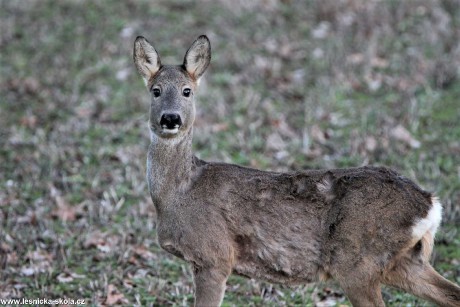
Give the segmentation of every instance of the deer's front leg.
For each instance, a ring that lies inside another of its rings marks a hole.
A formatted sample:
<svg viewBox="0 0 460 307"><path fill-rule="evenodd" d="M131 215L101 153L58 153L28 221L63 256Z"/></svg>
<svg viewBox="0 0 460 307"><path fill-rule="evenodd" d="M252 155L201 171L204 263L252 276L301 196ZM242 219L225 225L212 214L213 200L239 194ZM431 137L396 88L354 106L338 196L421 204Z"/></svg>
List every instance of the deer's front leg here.
<svg viewBox="0 0 460 307"><path fill-rule="evenodd" d="M198 307L210 307L219 306L222 302L225 292L226 282L228 278L231 273L231 269L223 267L201 268L194 267L194 272L195 294L195 306Z"/></svg>

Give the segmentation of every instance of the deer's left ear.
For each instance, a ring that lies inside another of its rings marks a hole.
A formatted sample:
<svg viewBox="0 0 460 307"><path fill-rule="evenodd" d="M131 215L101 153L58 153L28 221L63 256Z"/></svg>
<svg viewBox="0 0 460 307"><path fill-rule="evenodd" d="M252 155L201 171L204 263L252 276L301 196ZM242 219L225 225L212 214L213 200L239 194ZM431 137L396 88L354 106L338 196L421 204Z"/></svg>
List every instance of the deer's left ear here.
<svg viewBox="0 0 460 307"><path fill-rule="evenodd" d="M198 81L203 74L207 68L210 62L211 58L211 47L209 39L204 35L202 35L193 43L186 53L183 64L186 70L194 79Z"/></svg>
<svg viewBox="0 0 460 307"><path fill-rule="evenodd" d="M134 43L134 49L133 56L136 67L139 73L142 77L146 85L147 85L150 79L158 72L161 67L160 57L154 47L142 36L138 36Z"/></svg>

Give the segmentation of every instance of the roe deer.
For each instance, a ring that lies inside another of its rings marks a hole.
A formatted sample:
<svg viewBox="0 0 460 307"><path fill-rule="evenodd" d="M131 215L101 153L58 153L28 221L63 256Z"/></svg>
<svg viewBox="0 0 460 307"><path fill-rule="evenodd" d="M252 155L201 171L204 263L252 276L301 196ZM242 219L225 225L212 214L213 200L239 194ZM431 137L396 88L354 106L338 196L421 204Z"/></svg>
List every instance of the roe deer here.
<svg viewBox="0 0 460 307"><path fill-rule="evenodd" d="M168 252L189 262L193 267L196 306L219 306L223 300L227 278L232 273L276 283L294 285L332 278L337 280L354 306L384 306L379 283L396 287L443 306L460 306L460 288L437 273L429 263L434 237L441 220L442 207L438 199L395 171L382 167L364 167L344 169L316 170L288 173L268 172L230 164L205 162L192 154L192 135L195 112L194 98L200 79L210 63L211 55L210 42L206 36L200 36L187 51L182 65L162 65L158 53L146 39L138 36L134 44L134 62L151 94L149 126L151 138L147 161L147 177L150 193L158 215L157 228L159 245Z"/></svg>

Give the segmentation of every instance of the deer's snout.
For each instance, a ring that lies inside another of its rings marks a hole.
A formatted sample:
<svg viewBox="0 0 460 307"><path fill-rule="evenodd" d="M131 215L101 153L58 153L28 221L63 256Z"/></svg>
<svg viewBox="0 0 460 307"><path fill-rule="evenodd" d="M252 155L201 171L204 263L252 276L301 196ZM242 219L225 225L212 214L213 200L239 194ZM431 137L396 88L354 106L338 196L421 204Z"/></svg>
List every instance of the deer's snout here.
<svg viewBox="0 0 460 307"><path fill-rule="evenodd" d="M170 114L163 114L160 121L160 124L162 128L173 129L177 129L181 127L182 123L182 121L180 116L181 115L172 113Z"/></svg>

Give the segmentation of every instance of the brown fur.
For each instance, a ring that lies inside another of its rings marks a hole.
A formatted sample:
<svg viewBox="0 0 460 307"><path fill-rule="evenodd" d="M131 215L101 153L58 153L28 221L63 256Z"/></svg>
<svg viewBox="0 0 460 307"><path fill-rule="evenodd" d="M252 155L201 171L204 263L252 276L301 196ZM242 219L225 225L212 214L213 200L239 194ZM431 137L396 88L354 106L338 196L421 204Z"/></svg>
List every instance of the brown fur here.
<svg viewBox="0 0 460 307"><path fill-rule="evenodd" d="M243 276L292 285L311 282L331 277L338 281L354 306L384 306L379 283L392 285L439 304L449 306L460 306L460 288L444 279L432 269L428 262L433 244L433 234L427 232L421 239L413 237L412 228L418 221L426 217L433 205L431 194L422 190L412 182L393 171L382 167L368 167L285 173L267 172L229 164L204 162L192 154L192 126L195 115L193 98L182 95L183 88L187 87L195 91L199 80L210 62L210 45L207 37L201 36L187 52L183 66L161 66L158 54L144 38L138 38L135 43L134 60L149 89L160 88L163 95L152 98L150 113L151 145L148 152L147 175L151 196L158 213L158 239L162 248L190 263L194 269L196 306L218 306L222 303L226 280L232 272ZM166 133L159 123L164 112L176 112L182 119L183 124L176 134ZM149 59L155 59L157 65L142 66Z"/></svg>

